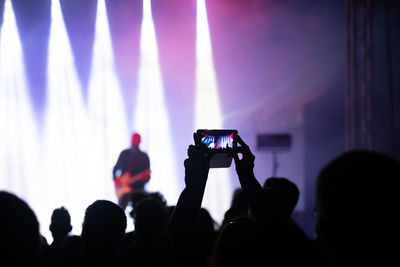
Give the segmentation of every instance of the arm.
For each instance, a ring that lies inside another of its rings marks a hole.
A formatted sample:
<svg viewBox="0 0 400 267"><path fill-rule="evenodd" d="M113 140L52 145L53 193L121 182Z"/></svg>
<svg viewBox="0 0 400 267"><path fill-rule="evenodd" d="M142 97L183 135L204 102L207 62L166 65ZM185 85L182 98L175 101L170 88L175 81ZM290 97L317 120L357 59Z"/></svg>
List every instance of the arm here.
<svg viewBox="0 0 400 267"><path fill-rule="evenodd" d="M196 146L190 145L188 149L188 158L184 161L185 173L185 187L179 198L170 222L169 229L172 232L184 232L188 233L193 231L201 206L209 171L209 160L210 156L207 155L207 149L203 146L199 145L197 141L197 137L194 133L195 142Z"/></svg>
<svg viewBox="0 0 400 267"><path fill-rule="evenodd" d="M176 258L177 266L193 266L194 253L195 253L194 243L196 227L209 171L209 160L210 156L206 154L206 148L198 144L195 137L196 146L190 145L188 149L188 158L184 161L185 171L185 183L186 185L179 198L170 221L168 230L171 240L174 254Z"/></svg>
<svg viewBox="0 0 400 267"><path fill-rule="evenodd" d="M238 149L238 153L242 154L241 160L236 152L234 155L234 159L239 180L244 193L249 204L250 209L255 219L264 225L276 224L280 218L280 212L277 205L272 201L274 196L265 193L262 187L255 177L253 170L255 157L252 153L248 145L237 135L237 142L241 145Z"/></svg>

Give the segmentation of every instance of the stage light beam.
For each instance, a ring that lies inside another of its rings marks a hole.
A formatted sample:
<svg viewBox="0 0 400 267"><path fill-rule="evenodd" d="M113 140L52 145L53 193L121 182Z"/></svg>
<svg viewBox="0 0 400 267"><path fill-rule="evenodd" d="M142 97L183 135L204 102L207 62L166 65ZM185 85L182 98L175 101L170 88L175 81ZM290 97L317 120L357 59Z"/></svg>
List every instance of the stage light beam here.
<svg viewBox="0 0 400 267"><path fill-rule="evenodd" d="M195 104L195 129L219 129L223 128L223 119L221 115L221 111L219 98L217 81L214 66L211 41L208 22L205 0L197 0L196 38L196 81ZM232 186L229 177L228 169L210 169L205 195L203 199L203 204L210 212L214 219L220 223L223 218L224 212L229 208L232 191Z"/></svg>
<svg viewBox="0 0 400 267"><path fill-rule="evenodd" d="M21 42L18 33L15 17L10 0L6 0L4 4L4 16L0 39L0 123L1 127L0 134L0 188L16 194L27 201L34 202L37 198L37 191L35 186L38 175L38 152L40 151L38 145L38 134L28 93L27 81L23 57Z"/></svg>
<svg viewBox="0 0 400 267"><path fill-rule="evenodd" d="M81 93L81 87L75 67L73 55L61 10L60 1L52 0L51 5L51 24L49 40L47 80L47 101L43 144L45 155L44 177L47 191L43 193L46 198L52 200L42 204L38 213L47 222L53 210L63 205L70 211L74 233L79 234L83 216L82 195L83 181L87 179L88 174L86 165L87 157L87 146L88 136L86 111Z"/></svg>
<svg viewBox="0 0 400 267"><path fill-rule="evenodd" d="M163 82L158 56L158 49L154 24L152 16L151 0L143 0L143 16L141 28L139 77L137 101L133 124L135 130L142 134L142 143L141 147L149 154L151 165L151 178L147 188L150 191L160 191L165 197L169 204L175 204L178 197L177 186L177 179L176 164L174 152L174 138L171 134L167 107L165 102Z"/></svg>
<svg viewBox="0 0 400 267"><path fill-rule="evenodd" d="M112 169L118 158L120 152L129 145L130 133L127 124L125 109L118 78L116 73L109 24L106 11L106 5L105 0L99 0L97 3L97 10L91 74L89 82L89 89L88 112L89 110L91 145L90 149L91 159L90 165L91 171L90 178L86 183L88 189L92 191L92 201L95 201L94 194L99 198L108 199L117 203L112 178Z"/></svg>

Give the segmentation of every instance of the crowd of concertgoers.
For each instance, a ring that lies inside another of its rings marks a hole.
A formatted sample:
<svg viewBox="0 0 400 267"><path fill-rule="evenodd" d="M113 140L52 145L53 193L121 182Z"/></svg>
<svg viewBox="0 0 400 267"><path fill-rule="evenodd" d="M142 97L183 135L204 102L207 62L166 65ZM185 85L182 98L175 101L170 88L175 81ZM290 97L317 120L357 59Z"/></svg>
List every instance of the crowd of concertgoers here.
<svg viewBox="0 0 400 267"><path fill-rule="evenodd" d="M226 211L222 225L217 225L206 209L201 206L209 170L209 156L205 147L199 145L195 135L195 144L188 147L188 157L185 161L185 186L175 206L169 206L160 192L137 192L131 199L132 210L131 215L135 228L130 232L126 232L127 218L123 210L116 204L107 200L97 200L86 208L81 235L72 235L69 211L63 207L54 210L49 227L54 241L49 245L39 231L39 223L34 212L26 202L11 192L0 191L0 254L1 266L176 266L214 267L230 266L400 266L399 247L400 218L397 214L400 195L396 183L400 178L400 163L393 158L377 152L360 150L346 152L333 159L320 171L315 188L316 199L315 208L315 237L309 238L291 217L300 194L296 185L287 178L273 177L266 179L263 184L258 183L253 171L255 157L244 141L238 136L240 157L234 154L235 166L240 185L233 193L231 207Z"/></svg>

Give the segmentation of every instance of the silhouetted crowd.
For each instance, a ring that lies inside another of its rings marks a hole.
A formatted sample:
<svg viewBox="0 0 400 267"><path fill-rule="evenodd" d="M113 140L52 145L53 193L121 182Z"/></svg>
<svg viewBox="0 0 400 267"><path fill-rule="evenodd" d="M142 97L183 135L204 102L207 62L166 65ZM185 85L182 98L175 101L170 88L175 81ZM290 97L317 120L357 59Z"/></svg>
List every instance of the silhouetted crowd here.
<svg viewBox="0 0 400 267"><path fill-rule="evenodd" d="M240 187L233 192L231 206L225 213L223 221L219 226L201 205L208 177L210 155L204 146L198 145L195 138L195 145L188 146L188 158L184 161L185 173L185 186L175 206L168 205L161 192L136 192L129 203L133 207L130 215L134 222L134 230L127 233L127 219L124 211L116 204L107 200L97 200L86 208L81 235L72 235L69 211L63 207L55 209L52 214L50 228L54 241L49 245L39 231L39 223L34 212L26 202L11 192L0 191L0 266L7 266L145 266L188 267L275 266L400 266L399 234L400 222L397 214L400 195L397 183L400 179L400 163L390 156L378 152L359 150L346 152L331 160L319 173L315 188L315 236L310 239L292 218L292 213L298 201L300 192L294 183L283 177L270 177L260 185L253 172L255 158L247 144L237 135L238 153L233 155Z"/></svg>

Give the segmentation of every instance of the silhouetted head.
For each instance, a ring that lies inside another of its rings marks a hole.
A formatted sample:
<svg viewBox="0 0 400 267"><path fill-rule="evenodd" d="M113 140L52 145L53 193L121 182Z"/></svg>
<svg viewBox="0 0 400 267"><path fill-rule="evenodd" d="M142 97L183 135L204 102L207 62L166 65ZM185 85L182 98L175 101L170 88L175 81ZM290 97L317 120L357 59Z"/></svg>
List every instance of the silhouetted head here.
<svg viewBox="0 0 400 267"><path fill-rule="evenodd" d="M41 237L39 231L39 224L34 212L25 201L13 194L5 191L0 191L0 261L0 265L5 264L11 264L14 266L37 266L39 262Z"/></svg>
<svg viewBox="0 0 400 267"><path fill-rule="evenodd" d="M136 133L133 133L131 139L131 143L132 147L138 147L141 142L141 138L140 134Z"/></svg>
<svg viewBox="0 0 400 267"><path fill-rule="evenodd" d="M54 210L51 217L51 223L49 227L50 230L54 239L55 240L62 237L66 236L72 230L70 214L69 214L68 210L63 207L61 207Z"/></svg>
<svg viewBox="0 0 400 267"><path fill-rule="evenodd" d="M103 251L113 249L120 245L120 243L123 239L127 225L126 216L123 210L119 206L112 202L107 200L97 200L86 209L82 230L82 234L81 234L85 249L97 251Z"/></svg>
<svg viewBox="0 0 400 267"><path fill-rule="evenodd" d="M132 209L130 213L131 217L134 217L136 205L142 201L143 200L149 198L151 198L157 201L166 208L167 206L167 202L164 196L161 192L155 191L157 192L148 192L144 190L136 190L135 192L131 194L130 204L131 204Z"/></svg>
<svg viewBox="0 0 400 267"><path fill-rule="evenodd" d="M150 197L142 200L138 202L135 206L134 212L132 214L134 218L135 222L135 229L138 235L161 234L165 232L167 224L167 211L166 206L162 204L159 200Z"/></svg>
<svg viewBox="0 0 400 267"><path fill-rule="evenodd" d="M292 212L297 204L299 197L299 193L300 195L297 185L292 182L286 178L280 177L271 177L267 179L266 179L263 185L263 189L266 191L273 190L279 192L283 198L287 205L288 212Z"/></svg>
<svg viewBox="0 0 400 267"><path fill-rule="evenodd" d="M353 264L352 259L366 266L395 266L382 264L393 259L393 252L400 247L387 244L398 244L400 219L397 214L400 197L399 190L397 185L400 178L400 165L396 160L386 155L369 151L351 151L340 155L334 159L321 170L316 185L316 203L315 207L316 217L316 238L322 244L330 260L342 264L346 262ZM346 256L349 260L345 260Z"/></svg>

